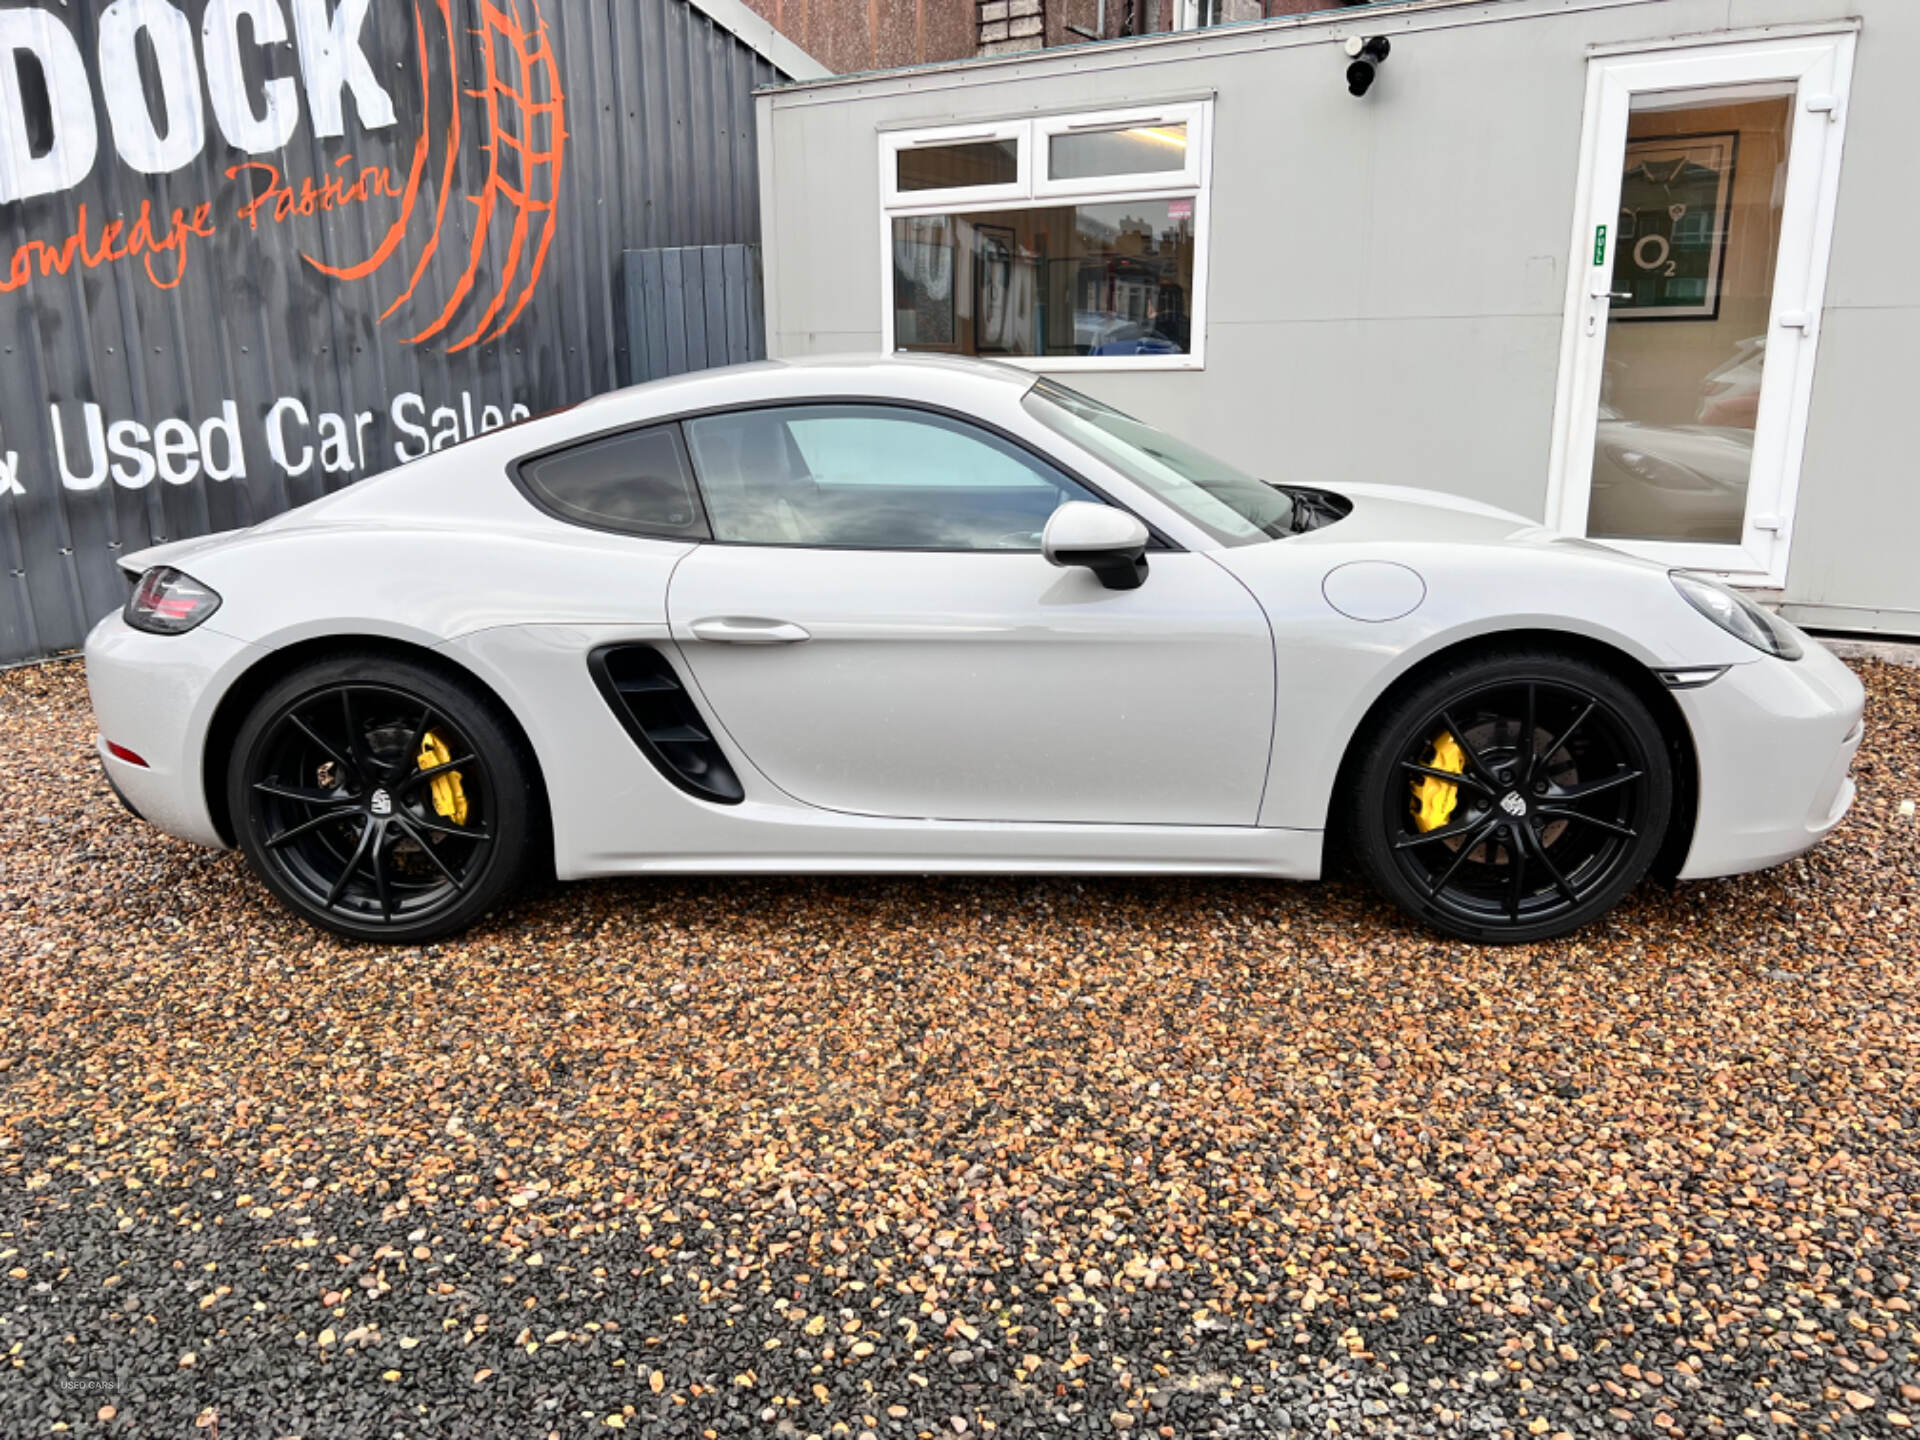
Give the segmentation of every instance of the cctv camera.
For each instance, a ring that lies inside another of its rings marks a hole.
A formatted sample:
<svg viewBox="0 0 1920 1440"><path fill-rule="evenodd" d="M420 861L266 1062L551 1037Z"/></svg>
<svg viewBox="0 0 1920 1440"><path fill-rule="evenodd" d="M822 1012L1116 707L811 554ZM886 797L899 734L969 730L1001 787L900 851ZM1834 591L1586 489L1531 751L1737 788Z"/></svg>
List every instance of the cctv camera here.
<svg viewBox="0 0 1920 1440"><path fill-rule="evenodd" d="M1378 68L1388 57L1391 47L1387 38L1379 36L1368 38L1355 36L1346 40L1344 48L1351 61L1346 72L1348 87L1351 94L1357 97L1364 96L1372 86Z"/></svg>

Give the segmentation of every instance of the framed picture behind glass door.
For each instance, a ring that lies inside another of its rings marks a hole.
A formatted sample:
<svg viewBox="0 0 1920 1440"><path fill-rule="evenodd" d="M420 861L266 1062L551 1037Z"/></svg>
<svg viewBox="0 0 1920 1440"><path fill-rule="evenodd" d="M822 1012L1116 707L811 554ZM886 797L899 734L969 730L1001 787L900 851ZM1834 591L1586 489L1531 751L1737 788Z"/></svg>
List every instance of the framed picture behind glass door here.
<svg viewBox="0 0 1920 1440"><path fill-rule="evenodd" d="M1628 139L1619 222L1615 243L1613 320L1717 319L1723 262L1732 226L1731 199L1740 135L1736 131L1719 134Z"/></svg>

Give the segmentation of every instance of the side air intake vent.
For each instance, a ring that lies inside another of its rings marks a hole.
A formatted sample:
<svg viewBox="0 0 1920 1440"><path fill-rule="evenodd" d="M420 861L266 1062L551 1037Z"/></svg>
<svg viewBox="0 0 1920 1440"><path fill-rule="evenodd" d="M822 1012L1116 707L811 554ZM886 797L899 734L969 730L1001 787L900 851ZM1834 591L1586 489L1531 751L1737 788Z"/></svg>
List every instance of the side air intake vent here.
<svg viewBox="0 0 1920 1440"><path fill-rule="evenodd" d="M664 654L648 644L604 646L589 653L589 668L601 693L637 744L666 778L682 789L701 798L731 805L744 799L743 788L694 703Z"/></svg>

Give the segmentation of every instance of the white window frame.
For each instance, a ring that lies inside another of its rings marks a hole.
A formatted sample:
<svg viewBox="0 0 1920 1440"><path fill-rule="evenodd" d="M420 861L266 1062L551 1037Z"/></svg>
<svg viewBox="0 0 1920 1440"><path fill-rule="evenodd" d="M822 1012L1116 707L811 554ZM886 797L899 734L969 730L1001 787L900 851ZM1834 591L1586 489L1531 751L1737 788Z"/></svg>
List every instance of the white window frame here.
<svg viewBox="0 0 1920 1440"><path fill-rule="evenodd" d="M883 132L880 136L880 287L882 350L896 351L892 227L895 219L932 216L967 217L972 214L1079 204L1191 198L1195 255L1189 318L1190 353L1175 355L1095 356L990 356L998 362L1040 372L1204 370L1210 219L1212 101L1146 103L1108 110ZM1054 181L1044 173L1052 135L1092 129L1129 127L1147 123L1187 125L1187 161L1182 170ZM902 151L929 145L1010 138L1018 141L1018 181L1013 185L955 187L941 190L899 191L897 157Z"/></svg>
<svg viewBox="0 0 1920 1440"><path fill-rule="evenodd" d="M1124 183L1129 199L1167 191L1182 192L1199 189L1204 184L1203 141L1208 105L1197 103L1155 106L1149 105L1098 114L1082 114L1045 117L1033 121L1033 194L1068 197L1105 196ZM1186 160L1182 169L1133 175L1054 179L1046 172L1053 137L1084 133L1175 125L1184 124L1187 130Z"/></svg>
<svg viewBox="0 0 1920 1440"><path fill-rule="evenodd" d="M935 207L943 209L956 204L976 205L1027 198L1031 194L1030 169L1032 149L1028 139L1030 121L1008 121L985 124L947 126L882 134L882 194L887 207ZM981 185L903 191L898 188L898 157L902 152L967 143L984 143L1014 140L1017 146L1017 175L1013 184Z"/></svg>

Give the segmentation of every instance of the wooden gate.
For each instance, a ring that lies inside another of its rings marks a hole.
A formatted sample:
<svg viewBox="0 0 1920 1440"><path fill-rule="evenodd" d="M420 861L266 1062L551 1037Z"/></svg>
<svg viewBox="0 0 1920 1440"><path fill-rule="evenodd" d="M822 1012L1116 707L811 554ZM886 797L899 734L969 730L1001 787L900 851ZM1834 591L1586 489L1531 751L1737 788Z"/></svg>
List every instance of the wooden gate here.
<svg viewBox="0 0 1920 1440"><path fill-rule="evenodd" d="M766 355L760 246L751 244L730 244L625 251L625 311L629 375L622 377L630 384L707 368L761 359Z"/></svg>

